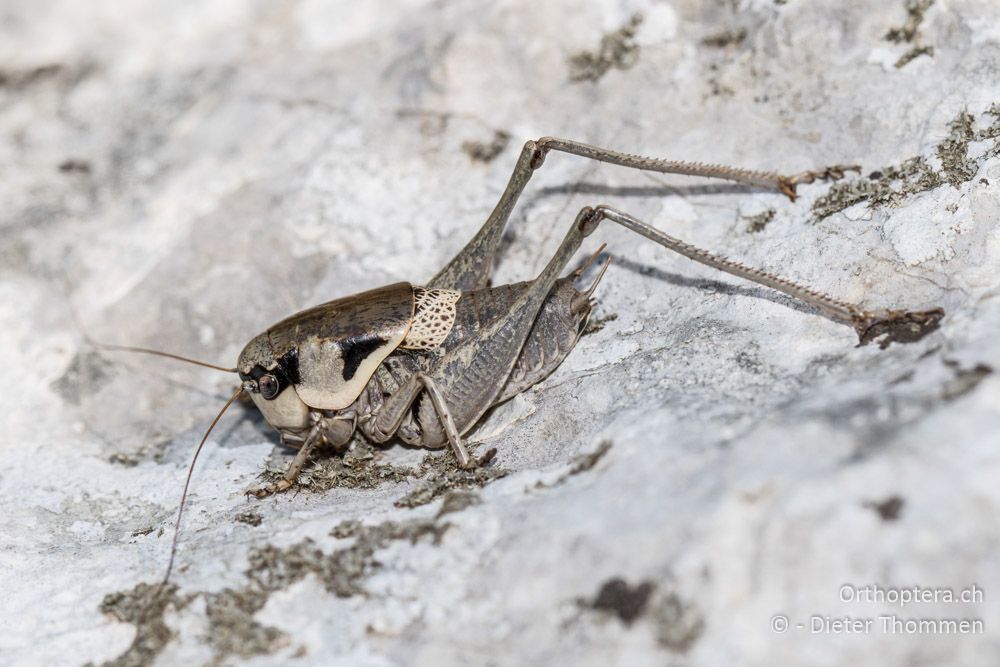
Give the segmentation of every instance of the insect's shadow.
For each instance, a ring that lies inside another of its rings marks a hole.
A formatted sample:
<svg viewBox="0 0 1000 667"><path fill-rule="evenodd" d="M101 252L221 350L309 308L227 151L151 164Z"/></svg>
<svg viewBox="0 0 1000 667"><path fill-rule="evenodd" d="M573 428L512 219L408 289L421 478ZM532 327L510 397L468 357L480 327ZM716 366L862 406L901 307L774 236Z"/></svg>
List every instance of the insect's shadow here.
<svg viewBox="0 0 1000 667"><path fill-rule="evenodd" d="M275 430L265 419L262 413L251 403L239 404L239 419L236 425L243 423L247 423L257 434L277 444L279 439L275 437ZM280 444L281 449L290 449Z"/></svg>
<svg viewBox="0 0 1000 667"><path fill-rule="evenodd" d="M605 184L589 182L577 182L541 188L536 195L540 197L559 195L590 194L602 196L629 197L654 197L710 195L769 191L761 188L747 185L725 183L676 186L664 185L642 186L610 186ZM817 309L766 287L754 286L742 286L708 278L692 278L669 272L609 253L602 253L603 257L612 256L617 267L676 286L711 291L729 296L743 296L767 300L803 313L816 314Z"/></svg>
<svg viewBox="0 0 1000 667"><path fill-rule="evenodd" d="M803 313L812 314L819 312L807 304L800 303L789 297L764 287L746 287L732 284L708 278L693 278L666 271L611 254L614 259L614 265L620 268L676 286L710 291L729 296L742 296L767 300Z"/></svg>
<svg viewBox="0 0 1000 667"><path fill-rule="evenodd" d="M542 187L532 192L525 197L522 211L517 219L523 222L527 210L531 209L536 201L556 195L570 195L589 194L601 196L647 198L686 197L699 195L742 194L771 191L754 186L734 183L709 183L679 186L661 184L649 186L611 186L599 183L580 181L553 186ZM497 263L502 262L518 239L518 225L512 224L507 226L496 254Z"/></svg>
<svg viewBox="0 0 1000 667"><path fill-rule="evenodd" d="M249 402L237 401L232 408L232 418L221 422L217 428L216 435L213 439L220 448L237 448L251 444L259 444L259 438L238 437L238 431L245 428L252 429L254 433L264 440L273 440L277 446L279 441L274 436L274 429L268 424L259 410ZM222 401L226 400L228 396L219 395L212 398L217 398Z"/></svg>
<svg viewBox="0 0 1000 667"><path fill-rule="evenodd" d="M755 192L774 192L769 190L753 186L732 183L702 184L675 186L665 184L648 186L611 186L606 184L589 182L576 182L559 185L542 187L535 191L535 196L540 198L558 195L566 195L589 194L602 196L662 198L672 196L686 197L702 195L734 194L749 194Z"/></svg>

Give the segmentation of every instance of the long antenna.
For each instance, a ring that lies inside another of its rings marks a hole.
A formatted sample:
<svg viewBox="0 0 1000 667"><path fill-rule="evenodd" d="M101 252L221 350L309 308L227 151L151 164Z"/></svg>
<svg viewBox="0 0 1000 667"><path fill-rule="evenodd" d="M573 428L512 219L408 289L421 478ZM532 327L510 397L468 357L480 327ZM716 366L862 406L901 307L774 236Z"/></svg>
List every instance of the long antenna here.
<svg viewBox="0 0 1000 667"><path fill-rule="evenodd" d="M175 354L144 347L131 346L101 343L93 339L84 325L74 303L67 293L67 299L71 315L85 342L94 348L112 351L119 351L146 354L168 358L212 369L230 373L237 373L237 368L229 368Z"/></svg>
<svg viewBox="0 0 1000 667"><path fill-rule="evenodd" d="M120 351L136 353L141 353L168 358L204 367L229 373L237 373L237 368L228 368L218 365L190 358L175 354L148 348L141 347L109 344L99 343L92 340L84 332L84 337L88 344L99 349L111 351Z"/></svg>
<svg viewBox="0 0 1000 667"><path fill-rule="evenodd" d="M190 483L195 465L199 455L210 434L222 416L243 391L242 385L232 395L214 419L205 433L198 446L190 464L180 502L177 515L168 564L161 586L166 586L173 568L178 544L180 526Z"/></svg>

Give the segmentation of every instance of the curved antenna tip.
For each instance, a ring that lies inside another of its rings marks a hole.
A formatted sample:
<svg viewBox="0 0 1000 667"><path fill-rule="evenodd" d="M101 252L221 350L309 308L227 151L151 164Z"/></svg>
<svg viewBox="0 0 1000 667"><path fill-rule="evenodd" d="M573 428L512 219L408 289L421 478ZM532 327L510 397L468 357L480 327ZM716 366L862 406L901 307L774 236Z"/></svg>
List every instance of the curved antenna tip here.
<svg viewBox="0 0 1000 667"><path fill-rule="evenodd" d="M178 544L180 527L190 483L197 460L209 436L225 412L245 390L240 385L234 392L213 420L201 440L190 463L178 509L167 568L161 585L165 587L168 583L174 565Z"/></svg>

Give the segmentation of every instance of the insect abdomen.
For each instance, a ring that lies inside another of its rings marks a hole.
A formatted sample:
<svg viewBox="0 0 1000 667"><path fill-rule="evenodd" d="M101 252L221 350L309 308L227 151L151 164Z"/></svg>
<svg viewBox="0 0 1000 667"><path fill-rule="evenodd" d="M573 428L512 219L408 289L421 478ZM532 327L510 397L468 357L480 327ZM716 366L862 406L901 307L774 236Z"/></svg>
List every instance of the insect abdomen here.
<svg viewBox="0 0 1000 667"><path fill-rule="evenodd" d="M557 281L543 308L539 313L501 393L496 402L502 402L547 377L571 351L590 314L590 307L584 295L574 288L572 279L564 278ZM531 285L530 281L463 293L456 305L456 317L452 331L444 343L444 349L451 349L467 336L472 335L506 313L514 301Z"/></svg>
<svg viewBox="0 0 1000 667"><path fill-rule="evenodd" d="M562 362L574 347L589 318L591 307L589 300L574 288L572 278L564 278L557 281L536 320L496 403L505 401L548 377Z"/></svg>

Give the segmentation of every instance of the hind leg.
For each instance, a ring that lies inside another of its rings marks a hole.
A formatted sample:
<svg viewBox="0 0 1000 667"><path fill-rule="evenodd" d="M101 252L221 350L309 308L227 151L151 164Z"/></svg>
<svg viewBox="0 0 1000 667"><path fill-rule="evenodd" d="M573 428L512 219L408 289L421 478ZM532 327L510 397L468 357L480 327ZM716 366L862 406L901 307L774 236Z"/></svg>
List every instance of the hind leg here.
<svg viewBox="0 0 1000 667"><path fill-rule="evenodd" d="M818 180L835 180L843 177L846 170L860 170L857 166L840 165L790 176L785 176L772 172L751 170L718 165L660 159L629 154L569 140L550 137L543 138L525 143L507 185L498 202L485 223L473 238L426 286L433 288L467 291L486 288L492 274L496 253L512 210L535 170L542 166L548 153L554 151L642 171L699 176L720 179L775 190L795 200L797 185Z"/></svg>
<svg viewBox="0 0 1000 667"><path fill-rule="evenodd" d="M827 317L851 325L859 335L859 344L863 345L883 335L888 336L880 344L883 348L891 341L908 341L917 340L937 328L944 314L943 308L934 308L922 311L909 311L889 309L870 310L858 305L841 300L824 293L762 270L751 267L699 248L666 234L629 214L604 205L595 207L595 215L598 220L608 220L614 222L690 259L722 271L771 288L811 305Z"/></svg>

